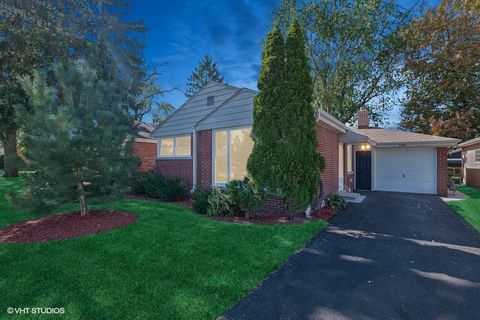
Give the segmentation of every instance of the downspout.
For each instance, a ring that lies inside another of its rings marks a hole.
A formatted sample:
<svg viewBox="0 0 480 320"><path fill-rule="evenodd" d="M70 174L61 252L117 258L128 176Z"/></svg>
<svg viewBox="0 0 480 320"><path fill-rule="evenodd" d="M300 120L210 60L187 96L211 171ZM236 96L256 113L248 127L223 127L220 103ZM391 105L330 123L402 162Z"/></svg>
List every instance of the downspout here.
<svg viewBox="0 0 480 320"><path fill-rule="evenodd" d="M193 136L192 141L193 146L192 151L192 163L193 161L192 168L192 188L191 192L193 193L195 191L197 184L197 137L196 130L197 129L193 128L192 135Z"/></svg>

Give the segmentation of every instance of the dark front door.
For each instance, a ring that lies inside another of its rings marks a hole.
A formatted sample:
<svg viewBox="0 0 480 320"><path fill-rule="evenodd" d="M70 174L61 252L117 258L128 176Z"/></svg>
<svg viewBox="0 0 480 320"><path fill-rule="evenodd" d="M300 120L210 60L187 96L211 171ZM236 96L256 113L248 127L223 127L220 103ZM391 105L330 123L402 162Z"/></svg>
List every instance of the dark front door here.
<svg viewBox="0 0 480 320"><path fill-rule="evenodd" d="M371 151L356 151L356 189L363 190L371 190Z"/></svg>

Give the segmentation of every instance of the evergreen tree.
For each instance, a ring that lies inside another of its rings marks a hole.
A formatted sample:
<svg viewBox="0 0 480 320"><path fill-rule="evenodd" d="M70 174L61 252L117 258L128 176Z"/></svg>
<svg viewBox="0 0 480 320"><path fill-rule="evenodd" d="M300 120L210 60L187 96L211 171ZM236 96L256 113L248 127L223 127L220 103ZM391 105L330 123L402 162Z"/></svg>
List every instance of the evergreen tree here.
<svg viewBox="0 0 480 320"><path fill-rule="evenodd" d="M277 155L281 160L280 170L283 174L279 188L283 193L288 206L287 212L291 213L296 208L305 208L312 200L316 193L321 171L324 165L323 157L317 153L316 126L315 114L312 102L313 96L313 86L310 68L305 46L305 36L299 23L294 20L288 29L285 50L286 61L282 91L284 98L283 109L276 121L283 131L283 137L280 141L280 151Z"/></svg>
<svg viewBox="0 0 480 320"><path fill-rule="evenodd" d="M22 203L28 205L32 209L43 209L55 207L67 201L79 200L81 215L85 215L88 211L87 200L88 196L109 196L121 194L135 166L136 162L130 154L130 143L128 143L128 117L122 106L122 95L117 93L116 84L99 80L96 72L83 60L54 65L55 87L50 86L45 73L35 72L33 77L23 76L20 81L30 101L32 112L26 112L19 108L29 134L25 138L26 156L34 173L27 176L27 186L24 191Z"/></svg>
<svg viewBox="0 0 480 320"><path fill-rule="evenodd" d="M127 21L129 7L128 2L123 0L107 1L84 1L66 0L54 1L32 0L28 1L2 0L0 4L0 59L2 67L0 74L0 140L5 152L5 176L11 177L19 175L16 166L17 135L21 128L15 106L22 105L26 107L26 96L18 81L19 76L31 75L33 70L50 66L57 61L66 61L72 57L84 57L92 68L96 70L99 78L105 81L113 81L122 84L118 91L127 97L121 101L133 120L141 121L141 117L152 109L152 100L164 93L156 83L157 73L155 69L150 74L144 64L143 52L144 44L142 37L146 30L142 22Z"/></svg>
<svg viewBox="0 0 480 320"><path fill-rule="evenodd" d="M285 58L283 37L280 29L275 27L266 37L262 54L262 66L260 72L257 86L260 91L254 99L252 137L254 144L252 152L248 160L247 165L248 171L258 184L264 188L266 187L275 192L280 186L279 178L282 174L279 170L280 166L280 159L278 156L278 149L279 141L282 137L282 129L277 121L283 110L282 94L281 90L284 73Z"/></svg>
<svg viewBox="0 0 480 320"><path fill-rule="evenodd" d="M190 97L210 81L215 81L223 84L224 78L219 72L216 63L207 53L199 63L198 67L195 68L192 74L188 79L187 84L187 89L185 93L185 97Z"/></svg>
<svg viewBox="0 0 480 320"><path fill-rule="evenodd" d="M295 22L288 29L286 45L284 45L281 31L276 27L267 35L262 56L262 66L257 87L262 91L254 99L254 119L252 131L252 137L255 143L246 168L259 185L279 193L284 197L288 213L293 214L296 209L303 208L309 205L315 195L320 173L324 166L323 157L317 153L316 134L315 127L316 121L312 103L313 88L309 65L305 50L305 37L299 24Z"/></svg>

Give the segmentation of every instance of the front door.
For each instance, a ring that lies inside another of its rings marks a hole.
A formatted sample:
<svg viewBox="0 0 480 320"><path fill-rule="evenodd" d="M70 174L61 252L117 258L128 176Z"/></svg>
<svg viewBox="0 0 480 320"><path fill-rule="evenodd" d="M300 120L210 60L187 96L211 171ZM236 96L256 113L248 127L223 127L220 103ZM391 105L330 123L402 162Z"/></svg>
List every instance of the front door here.
<svg viewBox="0 0 480 320"><path fill-rule="evenodd" d="M371 151L356 151L356 189L361 190L371 190Z"/></svg>

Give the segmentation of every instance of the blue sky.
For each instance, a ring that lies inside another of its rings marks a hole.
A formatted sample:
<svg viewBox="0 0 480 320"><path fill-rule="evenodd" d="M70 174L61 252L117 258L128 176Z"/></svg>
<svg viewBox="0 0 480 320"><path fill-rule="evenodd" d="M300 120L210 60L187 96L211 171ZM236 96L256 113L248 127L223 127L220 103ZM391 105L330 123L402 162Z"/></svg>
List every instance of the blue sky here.
<svg viewBox="0 0 480 320"><path fill-rule="evenodd" d="M147 63L166 63L162 68L163 73L159 82L164 89L179 89L166 94L162 100L172 103L176 107L180 106L185 100L183 93L185 89L187 79L200 59L207 53L215 59L221 72L225 77L225 81L232 85L256 89L257 78L260 67L261 41L270 29L272 12L278 4L280 0L204 0L168 1L142 0L132 2L129 18L135 20L143 20L149 31L146 36L146 44L145 57ZM398 120L398 108L390 113L390 118L393 123ZM403 0L398 3L404 6L410 6L417 2L412 0ZM429 4L436 4L438 0L431 0Z"/></svg>

